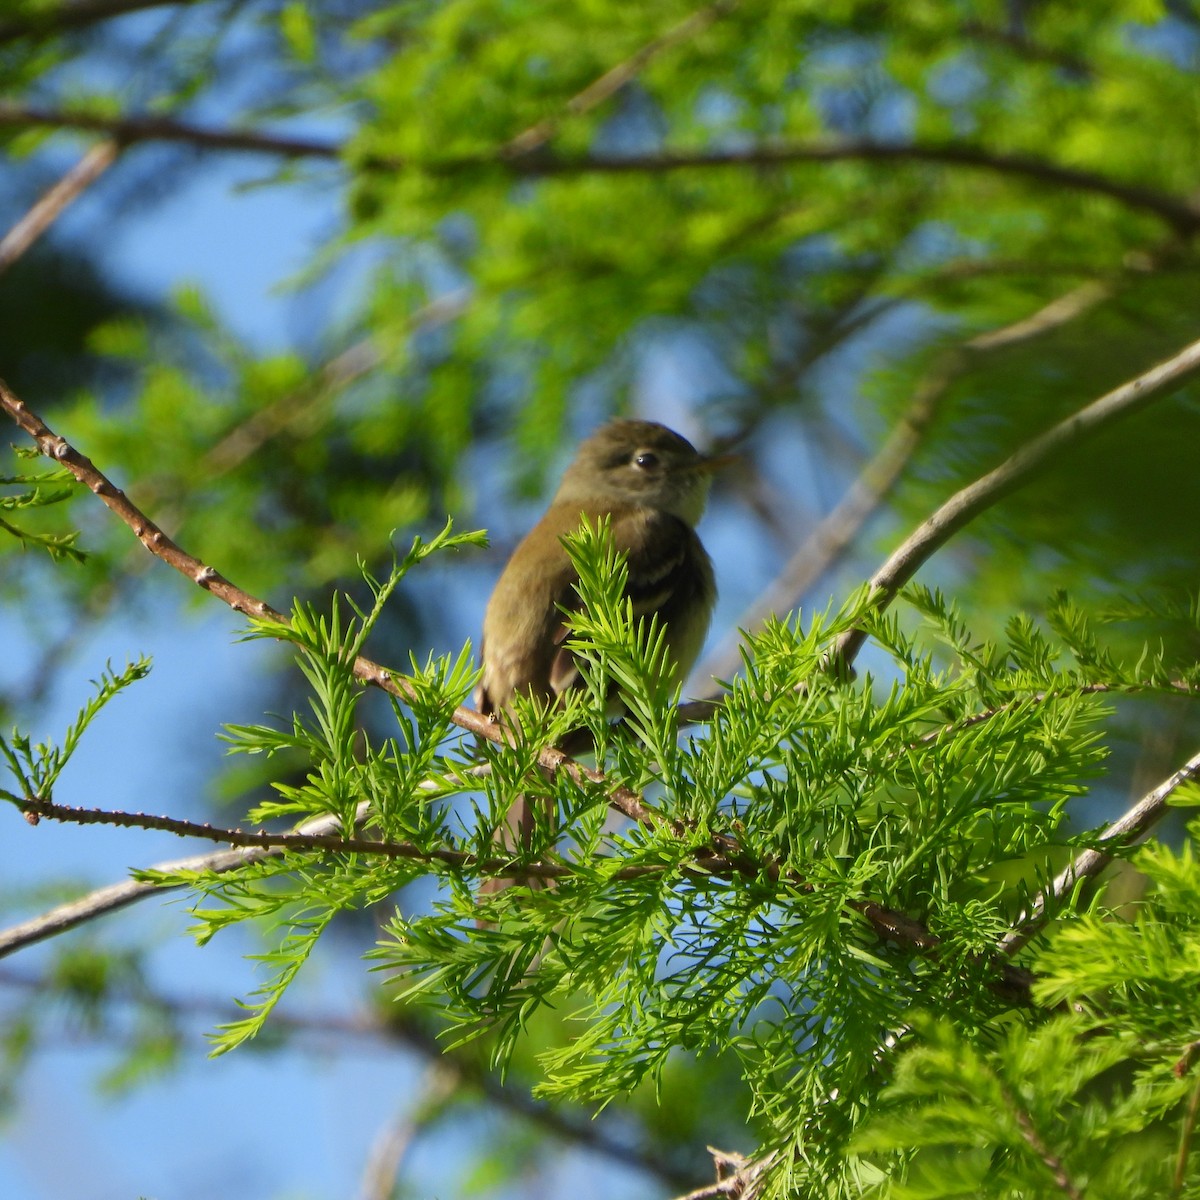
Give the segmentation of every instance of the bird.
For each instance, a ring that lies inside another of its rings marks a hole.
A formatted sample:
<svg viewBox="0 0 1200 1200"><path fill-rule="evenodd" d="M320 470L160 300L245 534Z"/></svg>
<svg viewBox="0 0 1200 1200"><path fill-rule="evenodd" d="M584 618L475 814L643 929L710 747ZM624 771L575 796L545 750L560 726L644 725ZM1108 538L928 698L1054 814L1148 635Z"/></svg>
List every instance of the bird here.
<svg viewBox="0 0 1200 1200"><path fill-rule="evenodd" d="M579 529L583 520L610 519L613 545L627 556L627 592L635 618L658 617L675 680L685 680L703 645L717 597L713 566L695 530L704 510L713 472L729 461L729 456L702 455L686 438L658 422L620 418L607 423L581 443L544 515L516 547L497 581L485 610L481 648L482 676L475 698L478 710L502 722L518 695L552 703L583 683L578 665L567 644L566 612L581 605L575 587L579 579L561 539ZM510 847L516 838L527 845L533 829L532 813L523 795L511 807L503 836Z"/></svg>

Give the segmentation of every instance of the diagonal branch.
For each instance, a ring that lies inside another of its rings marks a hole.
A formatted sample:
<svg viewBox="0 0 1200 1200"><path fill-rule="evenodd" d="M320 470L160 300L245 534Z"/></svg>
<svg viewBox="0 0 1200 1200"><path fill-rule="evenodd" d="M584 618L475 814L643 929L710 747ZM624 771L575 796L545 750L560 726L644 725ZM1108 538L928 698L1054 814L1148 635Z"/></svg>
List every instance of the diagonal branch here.
<svg viewBox="0 0 1200 1200"><path fill-rule="evenodd" d="M1089 439L1154 402L1163 399L1200 369L1200 340L1196 340L1173 356L1082 408L1023 445L1001 465L956 493L906 539L868 582L878 611L887 607L919 568L958 531L1006 496L1019 489ZM861 627L842 634L830 652L831 667L841 670L851 664L868 635Z"/></svg>
<svg viewBox="0 0 1200 1200"><path fill-rule="evenodd" d="M114 140L105 140L91 147L77 163L37 200L24 216L13 225L0 241L0 275L9 269L50 226L72 202L76 199L115 162L119 152L119 145Z"/></svg>
<svg viewBox="0 0 1200 1200"><path fill-rule="evenodd" d="M1060 327L1111 295L1111 286L1090 280L1060 296L1026 318L977 335L946 352L916 388L909 407L833 509L822 518L788 560L782 571L736 620L737 631L759 631L767 617L794 609L802 597L844 552L895 485L920 444L946 391L965 369L973 355L1023 341ZM736 641L722 646L693 672L693 677L706 688L713 678L728 678L740 668L740 652Z"/></svg>
<svg viewBox="0 0 1200 1200"><path fill-rule="evenodd" d="M1055 903L1071 893L1079 882L1096 876L1113 860L1113 853L1097 848L1090 848L1077 856L1034 901L1028 912L1021 916L1011 931L999 943L996 950L1003 955L1013 955L1021 949L1043 928ZM1149 831L1168 812L1170 796L1182 785L1200 776L1200 753L1197 753L1169 777L1145 795L1120 818L1108 826L1100 836L1099 843L1117 848L1128 846Z"/></svg>
<svg viewBox="0 0 1200 1200"><path fill-rule="evenodd" d="M659 55L700 34L717 20L737 7L738 0L716 0L704 8L697 10L658 37L645 44L627 58L608 70L566 102L561 115L547 117L528 128L505 144L501 152L502 157L516 157L529 154L545 145L556 133L566 118L590 112L633 80Z"/></svg>

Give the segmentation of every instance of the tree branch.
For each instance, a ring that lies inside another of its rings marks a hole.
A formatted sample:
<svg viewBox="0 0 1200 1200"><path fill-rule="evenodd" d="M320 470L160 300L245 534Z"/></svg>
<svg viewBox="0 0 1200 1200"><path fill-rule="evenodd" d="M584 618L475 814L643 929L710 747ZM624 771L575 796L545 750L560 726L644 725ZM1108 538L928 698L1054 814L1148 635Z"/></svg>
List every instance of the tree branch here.
<svg viewBox="0 0 1200 1200"><path fill-rule="evenodd" d="M528 154L540 148L554 136L566 118L591 111L633 80L659 55L704 31L717 20L737 7L738 0L718 0L694 12L660 36L645 44L623 61L608 70L565 103L561 115L547 117L528 128L505 144L500 153L502 157L517 157Z"/></svg>
<svg viewBox="0 0 1200 1200"><path fill-rule="evenodd" d="M477 1091L483 1099L512 1117L529 1122L562 1141L646 1173L672 1187L687 1186L692 1176L668 1162L654 1146L631 1144L631 1139L601 1120L580 1117L568 1110L534 1099L527 1087L513 1083L512 1075L503 1081L485 1068L477 1057L453 1050L418 1020L412 1020L406 1012L392 1006L384 1018L373 1008L357 1013L274 1011L271 1022L288 1033L317 1038L356 1039L370 1043L372 1053L378 1054L378 1046L401 1048L441 1065L456 1076L459 1088ZM166 1012L176 1019L200 1019L212 1025L244 1017L244 1011L224 1000L177 995L120 988L107 983L103 997L111 1002ZM47 975L29 975L8 971L0 974L0 988L16 988L37 996L62 987ZM326 1052L319 1042L317 1052Z"/></svg>
<svg viewBox="0 0 1200 1200"><path fill-rule="evenodd" d="M417 1097L408 1096L401 1112L387 1122L370 1147L359 1193L359 1200L391 1200L396 1195L397 1181L404 1160L417 1137L436 1121L461 1082L458 1074L453 1067L440 1060L433 1060L426 1067Z"/></svg>
<svg viewBox="0 0 1200 1200"><path fill-rule="evenodd" d="M1044 926L1053 905L1071 892L1079 881L1097 876L1113 860L1113 853L1096 848L1084 851L1074 859L1034 901L1029 911L1020 917L1013 928L997 945L998 953L1011 956L1022 949ZM1128 846L1149 831L1169 811L1168 798L1183 784L1200 776L1200 753L1197 753L1174 773L1144 796L1116 821L1109 825L1100 836L1099 841L1117 848Z"/></svg>
<svg viewBox="0 0 1200 1200"><path fill-rule="evenodd" d="M827 143L771 143L731 149L686 151L662 151L644 154L592 154L573 156L535 155L528 159L510 160L510 165L522 175L545 176L596 173L663 173L683 170L743 167L774 168L792 165L844 162L917 163L974 169L1081 192L1102 195L1134 209L1149 212L1185 236L1200 232L1200 206L1184 198L1137 184L1125 183L1098 172L1068 166L1031 154L1001 151L968 144L947 142L881 142L851 140ZM480 165L478 159L468 157L423 165L432 173L452 173Z"/></svg>
<svg viewBox="0 0 1200 1200"><path fill-rule="evenodd" d="M39 198L22 218L15 223L0 241L0 275L13 265L49 227L63 211L115 162L119 152L117 142L106 140L91 147L76 164Z"/></svg>
<svg viewBox="0 0 1200 1200"><path fill-rule="evenodd" d="M1084 442L1155 401L1162 399L1200 369L1200 339L1166 360L1081 409L1023 445L1001 465L956 493L906 539L869 581L877 610L885 609L919 568L961 528ZM831 668L842 671L851 664L867 635L861 628L844 632L829 653Z"/></svg>
<svg viewBox="0 0 1200 1200"><path fill-rule="evenodd" d="M802 597L830 567L842 555L897 482L924 437L941 399L975 354L1007 346L1057 328L1111 295L1112 288L1091 280L1060 296L1028 317L975 336L947 352L919 384L909 406L874 456L868 461L835 507L825 515L789 559L781 572L736 620L735 629L750 632L760 630L767 617L794 609ZM706 688L713 678L728 678L740 668L740 652L737 642L730 639L694 671L693 678Z"/></svg>
<svg viewBox="0 0 1200 1200"><path fill-rule="evenodd" d="M340 159L345 147L340 143L319 139L280 135L259 131L213 128L174 118L151 116L110 116L75 110L56 110L5 102L0 104L0 126L66 129L101 133L123 145L149 141L175 142L206 149L268 154L290 158Z"/></svg>
<svg viewBox="0 0 1200 1200"><path fill-rule="evenodd" d="M1055 1186L1071 1200L1083 1200L1083 1193L1074 1183L1068 1174L1062 1159L1050 1149L1035 1126L1031 1115L1005 1085L1001 1084L1000 1089L1005 1102L1023 1138L1039 1160L1048 1170Z"/></svg>
<svg viewBox="0 0 1200 1200"><path fill-rule="evenodd" d="M924 164L989 172L1066 190L1104 196L1135 210L1148 212L1185 237L1200 232L1200 205L1167 192L1134 183L1126 183L1096 171L1068 166L1034 155L953 142L882 142L850 140L806 143L780 142L714 150L664 151L642 154L605 154L557 155L540 150L514 155L506 145L486 153L419 160L383 155L365 158L356 165L362 170L377 172L422 171L433 176L449 176L498 166L519 177L544 177L586 174L665 173L686 170L741 168L774 169L795 165L849 162ZM101 132L121 142L172 141L213 149L338 160L347 150L344 143L251 131L219 129L162 117L111 117L90 113L5 104L0 105L0 125L70 128Z"/></svg>
<svg viewBox="0 0 1200 1200"><path fill-rule="evenodd" d="M145 813L62 805L39 797L21 798L0 792L35 825L43 818L67 824L108 826L159 831L277 855L288 850L345 853L442 865L456 871L471 871L491 877L567 879L577 872L570 863L530 863L514 866L510 856L485 858L473 853L444 847L426 848L411 842L373 839L343 833L340 818L333 814L313 819L321 825L280 832L252 831ZM699 875L757 873L757 868L717 855L708 855L697 869ZM660 874L673 868L667 863L637 864L614 872L613 879L628 879ZM356 815L356 824L367 816L365 806Z"/></svg>

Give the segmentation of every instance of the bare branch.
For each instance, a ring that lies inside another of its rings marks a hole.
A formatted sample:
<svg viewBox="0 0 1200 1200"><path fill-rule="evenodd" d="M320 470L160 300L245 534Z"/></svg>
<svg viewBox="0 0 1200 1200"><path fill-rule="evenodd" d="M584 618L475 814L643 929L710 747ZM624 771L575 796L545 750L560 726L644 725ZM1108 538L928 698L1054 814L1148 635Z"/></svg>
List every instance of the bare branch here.
<svg viewBox="0 0 1200 1200"><path fill-rule="evenodd" d="M756 1159L748 1159L739 1153L722 1151L710 1146L708 1149L713 1158L717 1178L715 1182L690 1191L675 1200L752 1200L758 1193L763 1176L778 1157L775 1151Z"/></svg>
<svg viewBox="0 0 1200 1200"><path fill-rule="evenodd" d="M1028 1110L1022 1106L1008 1088L1002 1084L1001 1092L1023 1138L1037 1157L1049 1171L1055 1187L1071 1200L1083 1200L1083 1193L1070 1177L1061 1158L1050 1149L1038 1131Z"/></svg>
<svg viewBox="0 0 1200 1200"><path fill-rule="evenodd" d="M999 942L997 949L1001 954L1012 955L1025 946L1044 925L1051 906L1070 893L1079 881L1096 876L1112 861L1113 854L1093 847L1075 858L1035 900L1029 912L1020 917L1013 929ZM1118 848L1130 845L1150 830L1167 813L1169 797L1183 784L1200 776L1200 752L1169 777L1145 795L1120 818L1108 826L1100 836L1099 842Z"/></svg>
<svg viewBox="0 0 1200 1200"><path fill-rule="evenodd" d="M606 1123L536 1099L510 1075L504 1081L489 1071L478 1057L452 1050L420 1021L412 1019L406 1010L392 1005L385 1019L374 1006L357 1013L274 1011L271 1021L283 1031L318 1039L318 1050L326 1054L328 1038L337 1039L340 1050L351 1039L366 1043L371 1054L378 1054L380 1046L397 1047L431 1060L454 1074L458 1088L478 1093L483 1100L510 1115L540 1127L554 1137L643 1172L671 1187L686 1186L692 1177L667 1160L656 1146L631 1144L631 1138L609 1128ZM241 1018L245 1012L225 999L148 992L143 985L134 990L109 984L105 990L105 1000L166 1012L176 1019L198 1019L214 1024ZM0 988L16 988L32 994L44 994L62 986L47 976L6 971L0 974ZM57 1038L82 1032L76 1027L68 1033L55 1029Z"/></svg>
<svg viewBox="0 0 1200 1200"><path fill-rule="evenodd" d="M0 241L0 275L13 265L50 226L64 210L114 163L119 153L119 146L113 140L106 140L91 147L78 162L41 196L23 217L13 225Z"/></svg>
<svg viewBox="0 0 1200 1200"><path fill-rule="evenodd" d="M1170 1195L1171 1200L1177 1200L1182 1196L1187 1173L1187 1164L1200 1110L1200 1079L1192 1090L1184 1117Z"/></svg>
<svg viewBox="0 0 1200 1200"><path fill-rule="evenodd" d="M1166 360L1081 409L1023 445L1001 465L956 493L906 539L869 581L877 609L886 608L919 568L959 530L1007 495L1021 487L1084 442L1155 401L1163 399L1200 369L1200 339ZM844 632L830 653L830 664L836 669L845 669L853 660L867 635L861 628Z"/></svg>
<svg viewBox="0 0 1200 1200"><path fill-rule="evenodd" d="M44 818L67 824L107 826L151 830L265 852L270 857L290 850L344 853L441 865L456 871L468 870L491 877L566 879L576 872L570 863L525 863L514 867L510 857L481 858L474 853L442 847L426 848L410 842L373 839L342 833L342 821L334 815L312 819L320 824L307 823L292 831L270 832L218 826L179 818L119 810L61 805L45 799L5 797L34 825ZM705 855L699 872L703 875L749 872L750 865L717 855ZM628 879L660 874L672 868L667 863L631 865L614 873L613 879ZM360 805L355 817L356 826L368 815L365 805Z"/></svg>
<svg viewBox="0 0 1200 1200"><path fill-rule="evenodd" d="M135 880L127 880L94 890L81 897L57 906L45 913L0 932L0 957L5 957L27 946L54 936L149 897L172 890L163 885ZM149 871L167 874L194 872L225 873L272 854L270 849L239 848L163 862L150 867ZM340 827L337 819L331 816L323 816L299 825L295 833L315 836L330 833Z"/></svg>

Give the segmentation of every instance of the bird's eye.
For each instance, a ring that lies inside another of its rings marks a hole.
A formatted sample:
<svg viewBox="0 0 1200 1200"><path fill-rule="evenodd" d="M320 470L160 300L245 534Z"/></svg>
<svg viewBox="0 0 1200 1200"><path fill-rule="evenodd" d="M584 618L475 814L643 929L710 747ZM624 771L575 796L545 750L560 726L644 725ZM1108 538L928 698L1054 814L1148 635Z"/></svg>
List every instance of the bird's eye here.
<svg viewBox="0 0 1200 1200"><path fill-rule="evenodd" d="M651 470L658 466L659 462L659 457L655 453L647 451L640 451L633 457L633 465L644 470Z"/></svg>

